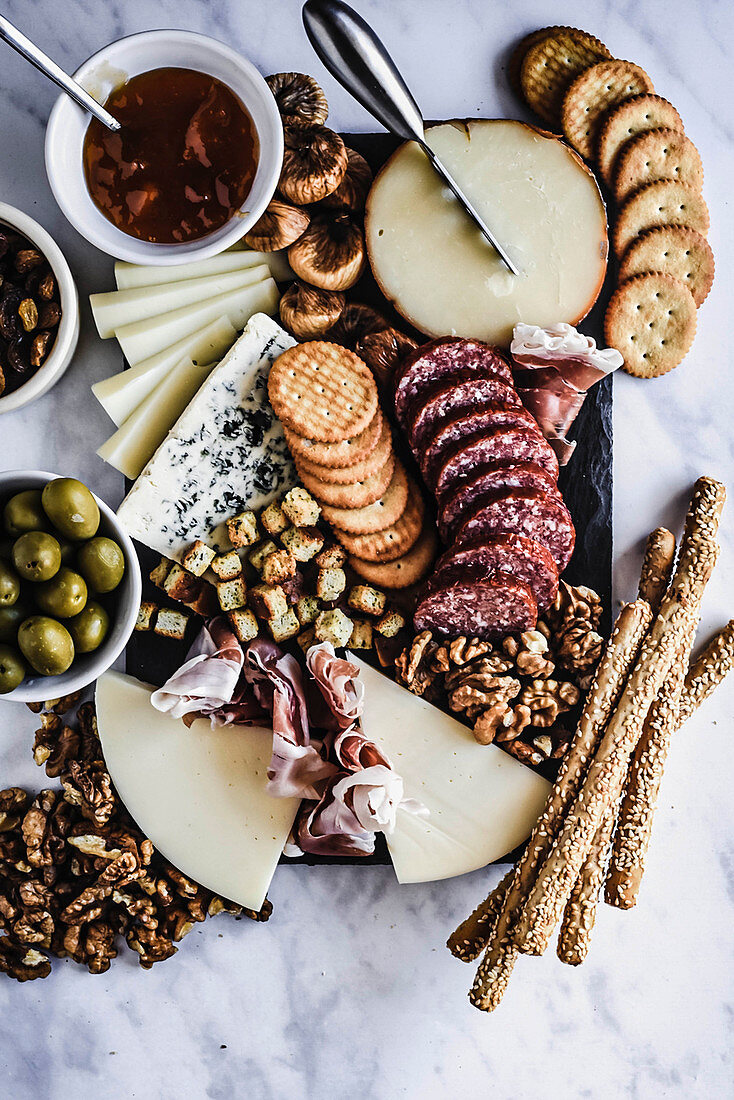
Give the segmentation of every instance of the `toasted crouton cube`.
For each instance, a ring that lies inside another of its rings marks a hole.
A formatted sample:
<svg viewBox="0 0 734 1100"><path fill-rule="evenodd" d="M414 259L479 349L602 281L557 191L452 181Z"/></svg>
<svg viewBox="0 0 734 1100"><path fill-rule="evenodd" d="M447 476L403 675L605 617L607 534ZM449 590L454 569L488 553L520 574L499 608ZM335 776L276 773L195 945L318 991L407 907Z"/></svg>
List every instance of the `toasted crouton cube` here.
<svg viewBox="0 0 734 1100"><path fill-rule="evenodd" d="M281 534L290 524L288 517L284 513L280 505L277 501L273 501L261 514L260 519L261 525L268 534L275 537Z"/></svg>
<svg viewBox="0 0 734 1100"><path fill-rule="evenodd" d="M351 636L348 643L349 648L354 649L371 649L373 642L373 628L371 622L364 620L355 620Z"/></svg>
<svg viewBox="0 0 734 1100"><path fill-rule="evenodd" d="M324 544L324 537L317 527L300 527L290 526L281 536L281 541L286 548L298 562L307 562L317 554Z"/></svg>
<svg viewBox="0 0 734 1100"><path fill-rule="evenodd" d="M331 642L335 648L341 648L347 645L351 636L354 622L339 609L335 609L321 612L315 621L315 635L317 640Z"/></svg>
<svg viewBox="0 0 734 1100"><path fill-rule="evenodd" d="M259 631L258 623L252 611L245 609L239 609L230 612L228 617L234 632L240 643L245 644L254 639L257 635Z"/></svg>
<svg viewBox="0 0 734 1100"><path fill-rule="evenodd" d="M319 518L321 510L317 502L306 489L297 486L287 493L281 505L282 511L291 523L298 527L315 525Z"/></svg>
<svg viewBox="0 0 734 1100"><path fill-rule="evenodd" d="M161 557L159 564L149 573L149 578L156 587L163 588L163 584L171 569L174 563L165 557Z"/></svg>
<svg viewBox="0 0 734 1100"><path fill-rule="evenodd" d="M317 556L315 560L316 564L321 568L339 568L343 567L347 560L347 553L339 544L333 544L323 549Z"/></svg>
<svg viewBox="0 0 734 1100"><path fill-rule="evenodd" d="M316 642L315 630L313 626L309 626L306 630L303 631L297 636L296 641L305 654Z"/></svg>
<svg viewBox="0 0 734 1100"><path fill-rule="evenodd" d="M233 545L237 547L246 547L255 543L259 537L256 515L251 511L246 511L226 520L227 533Z"/></svg>
<svg viewBox="0 0 734 1100"><path fill-rule="evenodd" d="M404 617L398 610L392 609L381 616L381 617L375 624L375 630L385 637L390 638L394 637L407 624Z"/></svg>
<svg viewBox="0 0 734 1100"><path fill-rule="evenodd" d="M219 603L222 610L227 611L235 610L244 607L246 602L247 592L246 586L242 577L237 577L231 580L218 582L216 586Z"/></svg>
<svg viewBox="0 0 734 1100"><path fill-rule="evenodd" d="M314 622L319 614L319 602L317 598L312 596L303 596L296 604L295 610L300 623L305 626Z"/></svg>
<svg viewBox="0 0 734 1100"><path fill-rule="evenodd" d="M261 574L264 582L268 584L279 584L296 574L297 566L295 557L285 548L271 553L263 561Z"/></svg>
<svg viewBox="0 0 734 1100"><path fill-rule="evenodd" d="M242 573L242 562L237 552L233 550L215 556L211 563L211 567L214 573L218 576L220 580L231 580L238 576Z"/></svg>
<svg viewBox="0 0 734 1100"><path fill-rule="evenodd" d="M289 608L285 615L269 620L267 625L274 641L279 642L285 641L295 636L300 631L300 624L295 613L292 608Z"/></svg>
<svg viewBox="0 0 734 1100"><path fill-rule="evenodd" d="M182 559L182 566L189 572L196 576L202 576L210 565L216 555L216 551L209 547L202 540L196 540L186 552Z"/></svg>
<svg viewBox="0 0 734 1100"><path fill-rule="evenodd" d="M364 614L379 616L383 613L386 601L386 594L373 587L366 585L356 585L351 588L348 595L348 603L349 607Z"/></svg>
<svg viewBox="0 0 734 1100"><path fill-rule="evenodd" d="M163 589L170 598L186 604L198 596L201 583L199 579L184 569L177 563L173 563L169 572L163 583Z"/></svg>
<svg viewBox="0 0 734 1100"><path fill-rule="evenodd" d="M134 629L137 631L149 631L152 627L155 614L158 609L156 604L149 601L145 601L140 604Z"/></svg>
<svg viewBox="0 0 734 1100"><path fill-rule="evenodd" d="M264 583L251 588L249 595L249 600L251 608L258 617L268 620L280 618L287 614L288 606L285 593L280 586L271 586Z"/></svg>
<svg viewBox="0 0 734 1100"><path fill-rule="evenodd" d="M176 609L163 608L158 611L154 632L159 635L171 639L180 640L184 638L189 617L186 613Z"/></svg>
<svg viewBox="0 0 734 1100"><path fill-rule="evenodd" d="M338 599L346 587L346 575L343 569L337 568L319 569L316 584L316 593L319 598L326 601L332 601Z"/></svg>
<svg viewBox="0 0 734 1100"><path fill-rule="evenodd" d="M261 572L263 563L266 557L278 549L277 545L270 539L266 539L248 554L248 559L251 565L259 572Z"/></svg>

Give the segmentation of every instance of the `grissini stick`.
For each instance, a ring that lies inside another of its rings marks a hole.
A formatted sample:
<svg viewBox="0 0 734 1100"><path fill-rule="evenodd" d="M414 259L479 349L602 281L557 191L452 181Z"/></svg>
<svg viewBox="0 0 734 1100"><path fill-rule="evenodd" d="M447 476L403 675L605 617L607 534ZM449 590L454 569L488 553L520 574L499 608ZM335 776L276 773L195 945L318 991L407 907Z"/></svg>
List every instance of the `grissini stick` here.
<svg viewBox="0 0 734 1100"><path fill-rule="evenodd" d="M514 876L515 870L514 865L505 875L489 895L458 927L448 939L447 946L453 955L461 961L470 962L477 958L488 942L492 934Z"/></svg>
<svg viewBox="0 0 734 1100"><path fill-rule="evenodd" d="M647 538L639 585L638 596L649 603L654 614L658 613L662 601L672 579L675 557L676 542L673 534L665 528L659 526Z"/></svg>
<svg viewBox="0 0 734 1100"><path fill-rule="evenodd" d="M734 665L734 618L707 645L696 660L692 662L687 674L679 706L679 720L682 725L709 696Z"/></svg>

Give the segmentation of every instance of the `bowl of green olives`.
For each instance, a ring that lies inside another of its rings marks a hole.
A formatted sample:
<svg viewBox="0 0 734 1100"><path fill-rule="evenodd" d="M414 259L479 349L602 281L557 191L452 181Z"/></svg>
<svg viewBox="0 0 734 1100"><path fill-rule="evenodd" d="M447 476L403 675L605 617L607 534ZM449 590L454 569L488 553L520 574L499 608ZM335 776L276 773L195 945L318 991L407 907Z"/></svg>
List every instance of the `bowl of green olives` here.
<svg viewBox="0 0 734 1100"><path fill-rule="evenodd" d="M79 480L39 471L0 472L0 697L28 703L61 697L88 685L115 662L133 632L141 597L140 569L133 544L112 510Z"/></svg>

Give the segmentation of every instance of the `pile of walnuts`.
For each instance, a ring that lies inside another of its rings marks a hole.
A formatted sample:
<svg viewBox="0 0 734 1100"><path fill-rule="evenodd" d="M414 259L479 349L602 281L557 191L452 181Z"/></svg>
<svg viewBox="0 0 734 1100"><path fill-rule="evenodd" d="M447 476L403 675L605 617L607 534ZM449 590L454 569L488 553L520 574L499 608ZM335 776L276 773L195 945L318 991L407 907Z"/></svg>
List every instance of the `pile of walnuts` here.
<svg viewBox="0 0 734 1100"><path fill-rule="evenodd" d="M495 743L525 763L537 767L549 760L560 760L569 749L570 735L567 729L591 681L603 648L603 639L597 631L602 609L599 596L589 588L571 586L562 581L554 604L537 623L537 629L510 636L497 643L462 637L452 640L437 638L428 631L420 632L395 660L396 678L408 690L465 717L472 726L476 740L482 744Z"/></svg>
<svg viewBox="0 0 734 1100"><path fill-rule="evenodd" d="M267 900L259 914L223 900L187 878L163 858L132 821L116 795L102 757L93 704L83 703L74 721L66 724L61 716L77 701L68 697L41 713L33 751L37 764L45 766L47 776L60 779L61 789L44 789L35 798L17 786L0 791L0 947L0 970L21 982L49 976L52 957L67 957L87 967L90 973L105 973L118 952L120 938L138 954L141 966L147 968L176 954L178 941L197 923L222 911L266 921L273 908Z"/></svg>

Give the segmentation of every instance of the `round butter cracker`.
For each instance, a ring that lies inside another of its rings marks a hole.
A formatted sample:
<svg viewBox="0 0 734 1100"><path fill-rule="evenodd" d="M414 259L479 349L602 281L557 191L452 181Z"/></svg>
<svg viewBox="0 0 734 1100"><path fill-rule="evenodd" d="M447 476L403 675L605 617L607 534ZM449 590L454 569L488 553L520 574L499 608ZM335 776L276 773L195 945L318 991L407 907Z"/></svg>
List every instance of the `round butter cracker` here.
<svg viewBox="0 0 734 1100"><path fill-rule="evenodd" d="M521 66L520 81L525 100L536 113L547 122L557 128L560 123L560 116L565 94L577 76L600 61L611 58L610 51L601 41L583 31L572 28L555 28L553 32L528 47Z"/></svg>
<svg viewBox="0 0 734 1100"><path fill-rule="evenodd" d="M715 263L712 249L705 237L694 229L672 225L654 228L644 233L632 241L621 262L619 270L620 281L643 273L656 272L671 275L687 285L698 308L706 298L714 281Z"/></svg>
<svg viewBox="0 0 734 1100"><path fill-rule="evenodd" d="M705 235L709 227L709 212L703 197L693 188L679 182L662 180L652 183L640 189L627 200L619 211L613 231L613 245L616 255L621 258L632 241L643 232L660 225L680 225L694 229Z"/></svg>
<svg viewBox="0 0 734 1100"><path fill-rule="evenodd" d="M565 95L561 111L561 120L564 134L573 147L585 158L592 159L595 151L601 121L606 112L628 98L644 93L652 93L654 89L651 79L643 69L631 62L611 59L593 65L580 74L569 87Z"/></svg>
<svg viewBox="0 0 734 1100"><path fill-rule="evenodd" d="M352 535L371 535L390 527L404 514L409 498L409 480L401 462L396 460L391 481L382 496L367 506L351 508L326 505L322 506L322 515L335 529L340 539L343 532Z"/></svg>
<svg viewBox="0 0 734 1100"><path fill-rule="evenodd" d="M312 478L335 485L348 485L364 479L378 472L382 466L390 461L393 452L391 431L387 422L383 419L381 432L376 447L364 458L344 467L337 467L320 464L295 456L296 464L299 470L305 472Z"/></svg>
<svg viewBox="0 0 734 1100"><path fill-rule="evenodd" d="M404 555L390 562L370 562L352 555L349 559L349 565L360 578L383 589L403 589L419 582L426 576L434 561L438 550L438 541L435 529L432 523L426 523L417 541Z"/></svg>
<svg viewBox="0 0 734 1100"><path fill-rule="evenodd" d="M283 424L299 435L324 442L336 442L355 436L364 431L374 417L377 407L377 388L370 370L358 356L343 347L323 341L312 341L287 349L273 362L268 381L268 394L275 414Z"/></svg>
<svg viewBox="0 0 734 1100"><path fill-rule="evenodd" d="M617 156L614 173L614 193L616 202L621 204L641 187L659 180L671 180L683 183L700 192L703 185L703 167L699 151L686 135L668 128L658 128L638 134L625 143Z"/></svg>
<svg viewBox="0 0 734 1100"><path fill-rule="evenodd" d="M284 425L285 438L291 452L295 459L321 466L335 469L348 467L367 458L378 445L384 426L383 417L379 405L373 418L365 429L359 435L335 442L323 442L299 435Z"/></svg>
<svg viewBox="0 0 734 1100"><path fill-rule="evenodd" d="M336 531L337 537L348 553L366 561L383 563L393 561L405 555L417 543L424 525L425 506L422 496L415 486L411 484L409 494L402 513L391 525L381 530L360 534L354 534L340 530Z"/></svg>
<svg viewBox="0 0 734 1100"><path fill-rule="evenodd" d="M617 155L624 144L639 133L663 127L684 133L683 122L676 108L662 97L654 94L643 94L626 99L604 117L599 131L596 160L602 176L608 186L612 183L614 166Z"/></svg>
<svg viewBox="0 0 734 1100"><path fill-rule="evenodd" d="M644 378L660 377L678 365L686 355L694 340L696 328L696 307L692 294L682 282L670 275L654 273L632 276L619 286L610 301L605 315L604 332L606 343L620 351L624 358L624 369L634 376Z"/></svg>
<svg viewBox="0 0 734 1100"><path fill-rule="evenodd" d="M373 473L353 483L332 483L313 476L300 464L296 462L297 471L304 486L321 504L337 508L358 509L368 506L383 497L392 480L395 463L395 458L392 451L387 460Z"/></svg>

